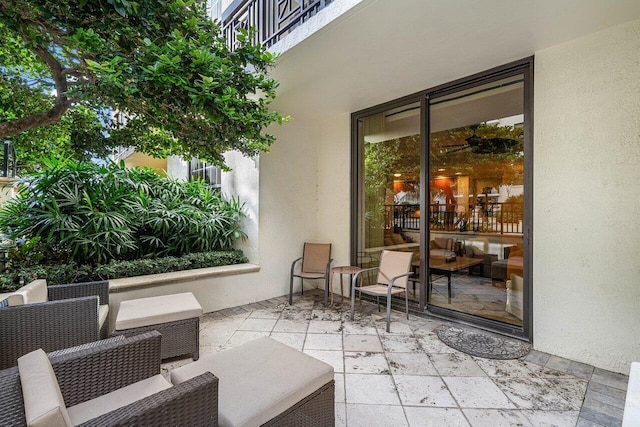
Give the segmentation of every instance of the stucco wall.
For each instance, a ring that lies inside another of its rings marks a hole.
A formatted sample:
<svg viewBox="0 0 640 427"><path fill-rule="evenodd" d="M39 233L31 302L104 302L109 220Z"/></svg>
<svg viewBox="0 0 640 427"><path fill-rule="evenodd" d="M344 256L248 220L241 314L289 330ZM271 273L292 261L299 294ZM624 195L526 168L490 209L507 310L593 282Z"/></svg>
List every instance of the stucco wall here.
<svg viewBox="0 0 640 427"><path fill-rule="evenodd" d="M248 159L236 153L229 154L225 157L233 171L223 174L223 192L228 196L237 195L245 204L246 217L245 230L248 236L246 242L240 245L251 262L260 265L260 273L240 276L237 281L235 305L253 302L289 294L289 274L291 262L301 255L304 242L318 240L317 217L317 155L316 138L319 133L315 127L301 120L293 119L281 127L275 126L268 130L278 138L269 153L261 154L257 159ZM295 286L299 291L299 281Z"/></svg>
<svg viewBox="0 0 640 427"><path fill-rule="evenodd" d="M640 202L640 22L638 20L538 52L535 56L534 221L533 279L534 285L534 344L536 349L627 374L630 360L640 360L640 240L637 225Z"/></svg>
<svg viewBox="0 0 640 427"><path fill-rule="evenodd" d="M333 243L332 250L333 266L350 265L350 167L350 114L343 114L332 117L321 125L322 131L319 136L317 145L318 149L318 206L317 219L319 240ZM338 277L336 275L335 294L339 293ZM344 291L346 296L348 292L348 287Z"/></svg>

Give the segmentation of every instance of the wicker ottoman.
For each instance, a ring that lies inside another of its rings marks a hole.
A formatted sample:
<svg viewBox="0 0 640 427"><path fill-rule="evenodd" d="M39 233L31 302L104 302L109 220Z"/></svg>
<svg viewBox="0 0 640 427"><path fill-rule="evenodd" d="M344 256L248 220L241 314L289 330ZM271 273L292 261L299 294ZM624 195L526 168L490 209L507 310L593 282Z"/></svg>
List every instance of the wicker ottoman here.
<svg viewBox="0 0 640 427"><path fill-rule="evenodd" d="M220 427L241 426L313 426L322 427L335 425L335 391L333 367L312 357L267 337L264 337L242 345L204 358L199 361L174 369L171 373L171 382L176 385L208 371L219 377L218 408L218 419Z"/></svg>
<svg viewBox="0 0 640 427"><path fill-rule="evenodd" d="M195 361L199 358L199 318L202 314L202 308L192 293L184 293L129 300L121 302L116 319L114 335L125 335L130 336L154 330L160 332L162 336L161 343L161 359L190 354Z"/></svg>

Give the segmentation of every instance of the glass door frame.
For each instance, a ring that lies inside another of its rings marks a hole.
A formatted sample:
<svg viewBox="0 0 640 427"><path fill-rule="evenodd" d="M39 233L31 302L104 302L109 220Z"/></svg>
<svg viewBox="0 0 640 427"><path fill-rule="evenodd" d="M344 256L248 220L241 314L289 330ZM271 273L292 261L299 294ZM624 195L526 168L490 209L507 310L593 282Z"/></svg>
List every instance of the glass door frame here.
<svg viewBox="0 0 640 427"><path fill-rule="evenodd" d="M360 180L363 175L362 166L363 147L359 143L359 123L365 117L416 102L420 102L420 139L422 148L420 162L420 201L421 207L428 206L429 188L429 100L515 75L522 74L524 78L524 176L523 242L524 250L524 263L523 326L516 326L431 305L426 301L427 275L423 274L419 283L420 292L418 305L409 306L412 310L461 321L483 328L525 339L532 342L533 336L533 304L532 268L533 193L533 83L534 57L529 57L397 99L392 101L356 112L351 114L351 195L350 252L352 265L357 265L359 212L364 193L361 187ZM420 243L420 271L426 271L428 260L428 243L430 239L428 215L420 215L421 236Z"/></svg>

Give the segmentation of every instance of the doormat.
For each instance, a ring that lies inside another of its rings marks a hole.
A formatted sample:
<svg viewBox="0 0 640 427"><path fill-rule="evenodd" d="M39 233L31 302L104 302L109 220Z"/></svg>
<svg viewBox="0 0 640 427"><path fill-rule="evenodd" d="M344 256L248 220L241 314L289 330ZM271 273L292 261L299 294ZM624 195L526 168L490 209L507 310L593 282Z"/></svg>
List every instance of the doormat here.
<svg viewBox="0 0 640 427"><path fill-rule="evenodd" d="M514 359L523 357L528 354L531 349L530 344L516 340L487 333L441 325L436 328L435 331L440 340L450 347L470 355L492 359Z"/></svg>

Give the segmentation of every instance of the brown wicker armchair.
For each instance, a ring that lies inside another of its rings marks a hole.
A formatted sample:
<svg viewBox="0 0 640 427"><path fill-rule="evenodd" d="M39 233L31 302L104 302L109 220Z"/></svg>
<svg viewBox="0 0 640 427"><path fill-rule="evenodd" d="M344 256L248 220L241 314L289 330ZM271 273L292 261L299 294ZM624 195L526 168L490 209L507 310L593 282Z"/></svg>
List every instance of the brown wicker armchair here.
<svg viewBox="0 0 640 427"><path fill-rule="evenodd" d="M118 337L93 343L62 351L50 353L49 357L65 406L69 408L150 378L160 374L160 333L154 331L128 338ZM205 373L182 384L170 387L87 421L83 426L143 425L217 425L217 408L218 380L212 373ZM0 418L5 426L25 426L26 422L23 389L18 366L0 371Z"/></svg>
<svg viewBox="0 0 640 427"><path fill-rule="evenodd" d="M16 365L18 357L39 348L47 352L95 341L108 335L108 321L103 318L107 315L99 306L109 307L109 281L100 281L52 286L47 286L46 290L48 295L47 301L14 306L9 306L7 299L0 303L0 370ZM99 327L102 319L102 328Z"/></svg>

